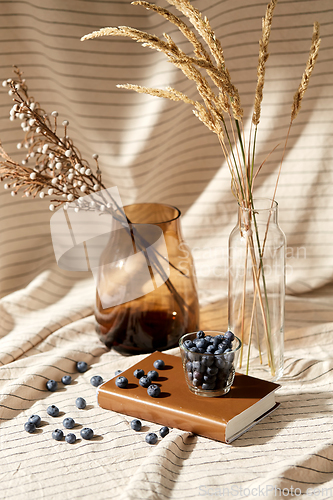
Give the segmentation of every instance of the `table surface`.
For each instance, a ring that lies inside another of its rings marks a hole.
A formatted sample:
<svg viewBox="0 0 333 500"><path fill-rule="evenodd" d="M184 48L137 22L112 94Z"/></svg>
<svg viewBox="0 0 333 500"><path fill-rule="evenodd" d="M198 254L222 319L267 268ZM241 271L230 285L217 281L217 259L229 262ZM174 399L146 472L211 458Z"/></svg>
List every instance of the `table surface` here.
<svg viewBox="0 0 333 500"><path fill-rule="evenodd" d="M141 433L130 429L131 417L99 408L96 401L96 389L89 383L92 375L101 375L105 381L118 369L124 370L146 356L124 357L104 347L95 334L93 315L90 307L92 280L80 280L64 293L65 277L52 275L52 270L34 279L30 287L1 299L1 325L2 329L0 379L1 389L0 424L1 498L36 499L48 497L53 499L92 498L96 495L100 499L189 499L224 495L276 497L280 490L290 494L316 490L317 498L331 498L333 494L332 401L332 331L333 316L332 288L298 298L286 297L287 329L285 343L285 375L280 381L282 386L276 396L281 405L276 411L230 445L204 438L173 428L168 435L153 446L144 442L147 432L158 432L160 425L145 421ZM217 329L225 310L221 302L204 307L202 314L202 328ZM73 432L79 437L75 444L54 441L50 435L57 428L64 429L62 421L66 417L73 417L76 423ZM57 392L50 392L45 389L48 378L60 381L64 374L72 375L73 381L68 387L59 383ZM42 423L35 433L28 434L23 425L32 414L41 415ZM82 427L91 427L96 435L89 441L79 438ZM45 410L51 405L57 405L61 411L59 417L50 417ZM90 368L84 373L77 373L76 364L80 359L86 361ZM75 400L79 395L86 399L87 407L83 410L76 409ZM58 303L48 302L48 292L58 296ZM176 348L168 353L177 354Z"/></svg>

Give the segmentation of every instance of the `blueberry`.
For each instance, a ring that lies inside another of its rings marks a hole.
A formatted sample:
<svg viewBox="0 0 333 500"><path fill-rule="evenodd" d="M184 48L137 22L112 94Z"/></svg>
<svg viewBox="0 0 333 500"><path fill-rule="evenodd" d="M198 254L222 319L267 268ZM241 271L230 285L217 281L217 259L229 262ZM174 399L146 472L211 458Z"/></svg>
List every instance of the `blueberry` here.
<svg viewBox="0 0 333 500"><path fill-rule="evenodd" d="M53 380L48 380L46 384L47 389L52 392L56 391L57 389L57 382Z"/></svg>
<svg viewBox="0 0 333 500"><path fill-rule="evenodd" d="M53 405L52 405L48 407L47 410L48 415L52 416L53 417L57 417L59 414L59 410L57 406Z"/></svg>
<svg viewBox="0 0 333 500"><path fill-rule="evenodd" d="M165 366L165 364L163 360L159 359L157 361L156 359L154 363L153 364L154 368L157 368L155 369L160 370L164 368Z"/></svg>
<svg viewBox="0 0 333 500"><path fill-rule="evenodd" d="M151 380L157 380L159 376L158 372L155 370L151 370L147 373L147 377Z"/></svg>
<svg viewBox="0 0 333 500"><path fill-rule="evenodd" d="M37 415L33 414L35 415L30 416L28 420L28 422L34 423L37 428L39 426L41 421L41 417L38 415Z"/></svg>
<svg viewBox="0 0 333 500"><path fill-rule="evenodd" d="M209 354L213 354L215 352L216 348L213 346L215 345L209 344L206 349L206 352Z"/></svg>
<svg viewBox="0 0 333 500"><path fill-rule="evenodd" d="M138 380L139 379L145 375L144 372L145 371L141 369L137 369L133 372L134 378L135 376Z"/></svg>
<svg viewBox="0 0 333 500"><path fill-rule="evenodd" d="M193 374L193 378L200 380L201 380L203 376L202 373L201 373L198 371L194 371Z"/></svg>
<svg viewBox="0 0 333 500"><path fill-rule="evenodd" d="M73 418L69 417L68 417L63 420L63 424L66 429L71 429L75 426L75 422Z"/></svg>
<svg viewBox="0 0 333 500"><path fill-rule="evenodd" d="M85 373L83 372L87 371L88 367L87 363L84 361L78 361L76 364L77 371L81 373Z"/></svg>
<svg viewBox="0 0 333 500"><path fill-rule="evenodd" d="M205 339L203 337L202 339L198 339L197 344L196 342L196 347L199 349L206 349L207 345L207 343Z"/></svg>
<svg viewBox="0 0 333 500"><path fill-rule="evenodd" d="M72 444L76 442L76 435L74 433L70 433L65 436L65 438L66 442L70 444Z"/></svg>
<svg viewBox="0 0 333 500"><path fill-rule="evenodd" d="M86 402L84 398L80 397L78 397L75 402L77 408L80 409L84 409L86 406Z"/></svg>
<svg viewBox="0 0 333 500"><path fill-rule="evenodd" d="M36 429L36 425L32 422L27 421L24 425L24 429L29 433L33 433Z"/></svg>
<svg viewBox="0 0 333 500"><path fill-rule="evenodd" d="M140 420L136 419L132 420L130 424L131 428L135 431L140 431L142 426L142 424Z"/></svg>
<svg viewBox="0 0 333 500"><path fill-rule="evenodd" d="M163 438L169 433L169 428L165 426L163 426L159 431L160 436Z"/></svg>
<svg viewBox="0 0 333 500"><path fill-rule="evenodd" d="M212 376L204 375L203 378L205 383L212 384L216 382L217 377L216 375Z"/></svg>
<svg viewBox="0 0 333 500"><path fill-rule="evenodd" d="M185 367L186 365L186 371L191 372L192 370L192 363L191 361L187 361Z"/></svg>
<svg viewBox="0 0 333 500"><path fill-rule="evenodd" d="M198 352L198 349L195 345L187 350L191 351L190 352L194 353Z"/></svg>
<svg viewBox="0 0 333 500"><path fill-rule="evenodd" d="M115 376L121 375L119 374L122 373L122 370L119 370L115 371Z"/></svg>
<svg viewBox="0 0 333 500"><path fill-rule="evenodd" d="M193 371L196 371L202 373L205 371L205 366L201 363L199 362L201 361L193 361L192 365L193 369Z"/></svg>
<svg viewBox="0 0 333 500"><path fill-rule="evenodd" d="M92 429L90 428L83 428L80 432L81 437L86 440L89 440L93 437L94 433Z"/></svg>
<svg viewBox="0 0 333 500"><path fill-rule="evenodd" d="M186 349L189 349L195 345L193 344L192 340L188 339L186 340L185 340L183 344Z"/></svg>
<svg viewBox="0 0 333 500"><path fill-rule="evenodd" d="M201 339L205 337L205 335L204 331L201 330L196 333L196 338Z"/></svg>
<svg viewBox="0 0 333 500"><path fill-rule="evenodd" d="M199 386L201 381L198 379L194 377L193 376L192 385L195 385L193 386L197 387Z"/></svg>
<svg viewBox="0 0 333 500"><path fill-rule="evenodd" d="M71 376L69 375L64 375L61 380L63 381L61 382L65 385L67 385L71 384L72 380Z"/></svg>
<svg viewBox="0 0 333 500"><path fill-rule="evenodd" d="M142 387L146 388L150 386L151 384L151 380L148 376L144 376L139 379L139 383Z"/></svg>
<svg viewBox="0 0 333 500"><path fill-rule="evenodd" d="M215 387L215 383L210 384L206 383L203 383L202 386L202 390L213 390Z"/></svg>
<svg viewBox="0 0 333 500"><path fill-rule="evenodd" d="M233 341L235 337L233 332L229 331L227 331L224 335L224 337L230 339L231 343Z"/></svg>
<svg viewBox="0 0 333 500"><path fill-rule="evenodd" d="M149 386L147 390L148 395L155 398L159 397L161 391L159 386L155 384L153 384Z"/></svg>
<svg viewBox="0 0 333 500"><path fill-rule="evenodd" d="M155 444L158 440L158 436L154 433L148 433L145 438L145 441L149 444Z"/></svg>
<svg viewBox="0 0 333 500"><path fill-rule="evenodd" d="M93 376L90 380L90 383L95 387L97 387L103 383L103 378L101 376L97 375Z"/></svg>
<svg viewBox="0 0 333 500"><path fill-rule="evenodd" d="M215 366L211 366L213 367L207 367L206 372L208 376L212 376L217 375L218 371L219 371L217 367Z"/></svg>
<svg viewBox="0 0 333 500"><path fill-rule="evenodd" d="M61 429L57 429L52 432L52 438L58 441L61 441L62 440L64 435L62 430Z"/></svg>
<svg viewBox="0 0 333 500"><path fill-rule="evenodd" d="M115 381L117 387L122 388L126 388L128 384L128 380L127 378L123 376L119 376L118 378L117 376L116 383Z"/></svg>

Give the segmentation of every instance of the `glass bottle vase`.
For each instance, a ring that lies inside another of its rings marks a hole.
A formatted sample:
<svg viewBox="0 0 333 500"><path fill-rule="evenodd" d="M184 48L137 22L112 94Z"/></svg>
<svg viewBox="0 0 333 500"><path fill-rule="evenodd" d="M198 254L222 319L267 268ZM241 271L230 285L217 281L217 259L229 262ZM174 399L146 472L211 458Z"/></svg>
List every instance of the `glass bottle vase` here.
<svg viewBox="0 0 333 500"><path fill-rule="evenodd" d="M278 223L278 204L268 199L254 199L252 208L238 206L238 221L229 238L228 306L228 327L242 342L242 348L240 353L238 371L264 379L274 381L280 378L283 373L284 335L285 270L285 255L286 241L285 236Z"/></svg>
<svg viewBox="0 0 333 500"><path fill-rule="evenodd" d="M182 236L181 227L181 213L177 208L159 203L141 203L122 207L130 224L130 232L125 239L118 230L118 235L113 231L113 236L104 252L99 269L95 311L96 331L106 346L124 354L140 354L177 347L179 338L184 334L198 329L199 319L199 309L196 280L192 255ZM110 306L109 299L117 298L115 304Z"/></svg>

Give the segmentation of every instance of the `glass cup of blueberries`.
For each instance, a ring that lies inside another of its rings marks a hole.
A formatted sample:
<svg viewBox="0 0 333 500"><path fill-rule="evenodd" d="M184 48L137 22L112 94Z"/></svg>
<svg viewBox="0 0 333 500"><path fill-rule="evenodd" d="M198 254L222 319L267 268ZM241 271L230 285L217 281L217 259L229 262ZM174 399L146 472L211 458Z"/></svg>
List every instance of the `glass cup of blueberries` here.
<svg viewBox="0 0 333 500"><path fill-rule="evenodd" d="M241 345L241 341L232 332L228 331L224 333L216 331L200 331L183 335L180 339L179 344L186 381L190 390L194 393L201 396L212 397L220 396L228 393L232 385L235 374L235 368L238 358Z"/></svg>

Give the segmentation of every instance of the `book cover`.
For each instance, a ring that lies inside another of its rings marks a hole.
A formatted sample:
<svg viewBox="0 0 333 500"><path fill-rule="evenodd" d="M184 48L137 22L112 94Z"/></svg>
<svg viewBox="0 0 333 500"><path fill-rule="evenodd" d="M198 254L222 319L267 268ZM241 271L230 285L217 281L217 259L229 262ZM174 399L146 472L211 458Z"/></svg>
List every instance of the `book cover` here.
<svg viewBox="0 0 333 500"><path fill-rule="evenodd" d="M128 380L128 386L122 389L115 386L116 376L103 384L97 389L97 401L100 407L159 424L163 426L174 427L216 440L229 443L245 432L280 405L275 402L275 392L281 385L237 373L232 387L227 395L216 397L204 397L193 394L189 389L186 383L181 358L159 352L154 352L122 373ZM139 385L139 380L133 376L134 369L143 369L145 374L154 369L153 362L158 359L162 359L165 364L164 370L159 370L159 378L153 383L160 386L161 392L159 398L153 398L147 394L147 390Z"/></svg>

